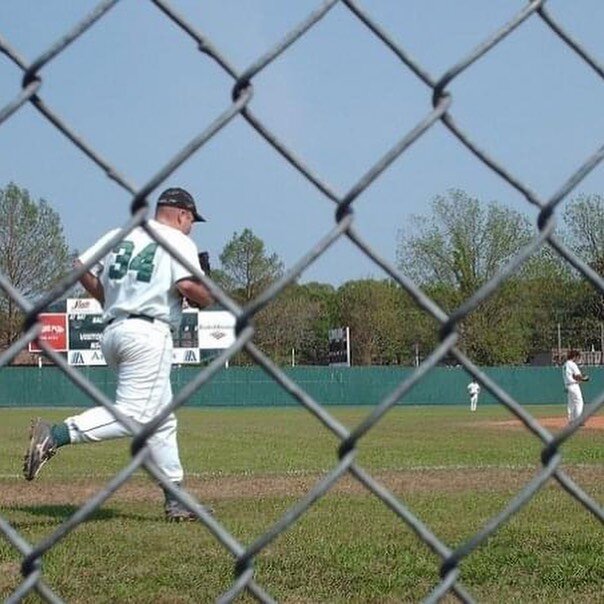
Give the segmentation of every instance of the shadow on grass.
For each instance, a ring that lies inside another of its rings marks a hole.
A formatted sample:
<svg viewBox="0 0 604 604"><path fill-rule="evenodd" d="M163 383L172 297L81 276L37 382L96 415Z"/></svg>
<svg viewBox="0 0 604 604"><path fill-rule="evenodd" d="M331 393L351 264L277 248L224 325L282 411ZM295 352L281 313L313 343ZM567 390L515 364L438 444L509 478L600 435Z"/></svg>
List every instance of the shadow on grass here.
<svg viewBox="0 0 604 604"><path fill-rule="evenodd" d="M19 525L46 524L50 520L62 522L74 515L80 508L75 505L37 505L33 506L17 506L5 507L4 509L8 511L26 514L37 517L43 517L48 520L45 522L33 522L22 519L14 524ZM102 508L94 511L91 515L86 518L85 522L91 521L124 520L130 520L154 522L160 519L163 520L163 516L146 516L139 514L135 514L125 513L115 509L107 508Z"/></svg>
<svg viewBox="0 0 604 604"><path fill-rule="evenodd" d="M22 512L36 516L44 516L55 519L64 519L73 515L80 507L73 505L37 505L35 506L21 506L12 508L13 510ZM109 509L98 509L87 519L92 520L101 520L112 519L119 515L115 510Z"/></svg>

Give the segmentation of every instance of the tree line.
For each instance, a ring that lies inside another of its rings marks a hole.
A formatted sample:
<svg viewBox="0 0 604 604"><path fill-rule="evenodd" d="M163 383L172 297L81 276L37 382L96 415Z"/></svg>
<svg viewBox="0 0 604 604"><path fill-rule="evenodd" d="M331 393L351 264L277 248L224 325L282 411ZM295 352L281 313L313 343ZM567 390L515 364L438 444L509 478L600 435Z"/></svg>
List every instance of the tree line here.
<svg viewBox="0 0 604 604"><path fill-rule="evenodd" d="M293 352L297 365L327 364L329 328L349 326L353 365L412 365L429 354L439 342L440 323L419 307L401 285L390 278L351 280L337 287L319 282L291 284L254 317L255 343L278 364L290 364ZM604 314L604 296L546 244L484 301L458 324L459 346L479 365L523 364L557 346L602 349ZM527 217L494 201L486 203L455 188L433 198L425 215L412 215L400 229L396 243L396 266L446 313L453 312L480 287L492 278L537 234ZM73 254L66 242L59 215L45 200L34 201L25 190L12 183L0 191L0 270L5 279L25 297L33 299L69 271ZM241 305L245 305L284 274L285 266L277 254L268 250L264 242L248 229L234 233L221 252L211 275L218 285ZM583 194L569 201L561 215L556 235L601 275L604 270L604 196ZM0 302L0 336L3 349L16 340L20 332L22 319L20 310L3 287ZM252 363L245 353L238 354L231 364Z"/></svg>

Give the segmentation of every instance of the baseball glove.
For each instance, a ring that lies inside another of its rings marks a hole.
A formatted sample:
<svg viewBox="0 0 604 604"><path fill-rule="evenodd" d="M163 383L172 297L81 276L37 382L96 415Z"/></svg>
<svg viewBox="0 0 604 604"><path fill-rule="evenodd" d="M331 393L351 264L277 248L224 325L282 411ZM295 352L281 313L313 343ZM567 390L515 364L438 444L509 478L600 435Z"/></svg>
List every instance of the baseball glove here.
<svg viewBox="0 0 604 604"><path fill-rule="evenodd" d="M198 253L198 259L199 265L202 270L207 276L211 276L211 268L209 258L209 254L206 250Z"/></svg>
<svg viewBox="0 0 604 604"><path fill-rule="evenodd" d="M211 268L209 258L209 254L206 250L198 253L198 262L201 269L207 277L211 275ZM191 308L200 308L198 303L192 300L187 298L186 301L186 305Z"/></svg>
<svg viewBox="0 0 604 604"><path fill-rule="evenodd" d="M585 381L589 381L590 377L587 375L583 375L582 380L582 381L587 382Z"/></svg>

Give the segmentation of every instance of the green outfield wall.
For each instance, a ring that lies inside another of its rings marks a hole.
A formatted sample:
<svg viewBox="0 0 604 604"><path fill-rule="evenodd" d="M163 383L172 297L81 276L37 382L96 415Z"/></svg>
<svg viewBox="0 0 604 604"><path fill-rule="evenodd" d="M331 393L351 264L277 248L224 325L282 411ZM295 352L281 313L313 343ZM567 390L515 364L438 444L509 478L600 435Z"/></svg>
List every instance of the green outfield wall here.
<svg viewBox="0 0 604 604"><path fill-rule="evenodd" d="M285 373L319 403L329 405L373 405L381 401L412 373L412 368L376 367L330 368L326 367L297 367L284 369ZM0 406L67 406L84 407L92 404L88 397L56 367L2 367L0 371ZM298 402L282 389L280 385L261 369L232 367L221 370L190 399L187 406L283 406L294 405ZM562 384L561 369L556 367L498 367L482 369L505 391L522 404L546 404L565 403L565 394ZM471 379L464 369L438 367L429 372L426 377L402 398L400 404L443 405L455 405L468 404L467 385ZM107 367L87 367L76 369L107 396L113 398L115 387L115 375ZM604 390L604 366L585 369L592 379L583 386L586 403ZM201 371L196 367L178 367L172 371L173 388L176 392ZM484 387L479 398L479 404L493 404L495 399Z"/></svg>

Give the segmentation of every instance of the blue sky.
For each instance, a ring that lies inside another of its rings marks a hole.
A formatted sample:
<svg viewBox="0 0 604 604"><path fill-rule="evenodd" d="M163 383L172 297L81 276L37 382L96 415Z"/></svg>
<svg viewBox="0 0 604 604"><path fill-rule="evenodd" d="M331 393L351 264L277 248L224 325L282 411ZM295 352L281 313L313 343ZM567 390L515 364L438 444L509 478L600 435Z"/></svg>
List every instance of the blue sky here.
<svg viewBox="0 0 604 604"><path fill-rule="evenodd" d="M102 20L44 68L39 96L105 159L138 188L230 105L233 81L149 1L121 0ZM378 159L431 111L431 91L343 5L336 5L316 27L254 78L253 112L337 193L345 194ZM471 138L542 197L547 199L604 141L604 84L537 16L535 16L448 86L453 102L450 113ZM192 191L209 223L196 227L192 238L215 259L233 234L249 227L289 267L332 228L335 206L287 163L239 116L173 174L152 196L153 201L164 186L183 186ZM0 187L12 181L51 203L61 215L69 245L83 250L104 232L128 219L130 197L28 104L0 126ZM535 211L519 194L474 157L440 124L436 124L355 201L356 229L383 257L394 262L398 233L412 214L424 214L434 196L459 187L485 201L496 200L535 219ZM434 78L439 77L526 5L525 0L365 0L358 3ZM320 5L320 0L173 0L171 4L209 39L237 70L243 71ZM96 6L90 0L1 0L0 35L30 63ZM550 0L547 10L600 62L604 61L604 3L600 0ZM342 239L302 275L301 282L319 281L338 285L350 279L385 276L349 242ZM20 92L22 73L8 58L0 55L0 109ZM604 193L604 167L600 165L572 193Z"/></svg>

